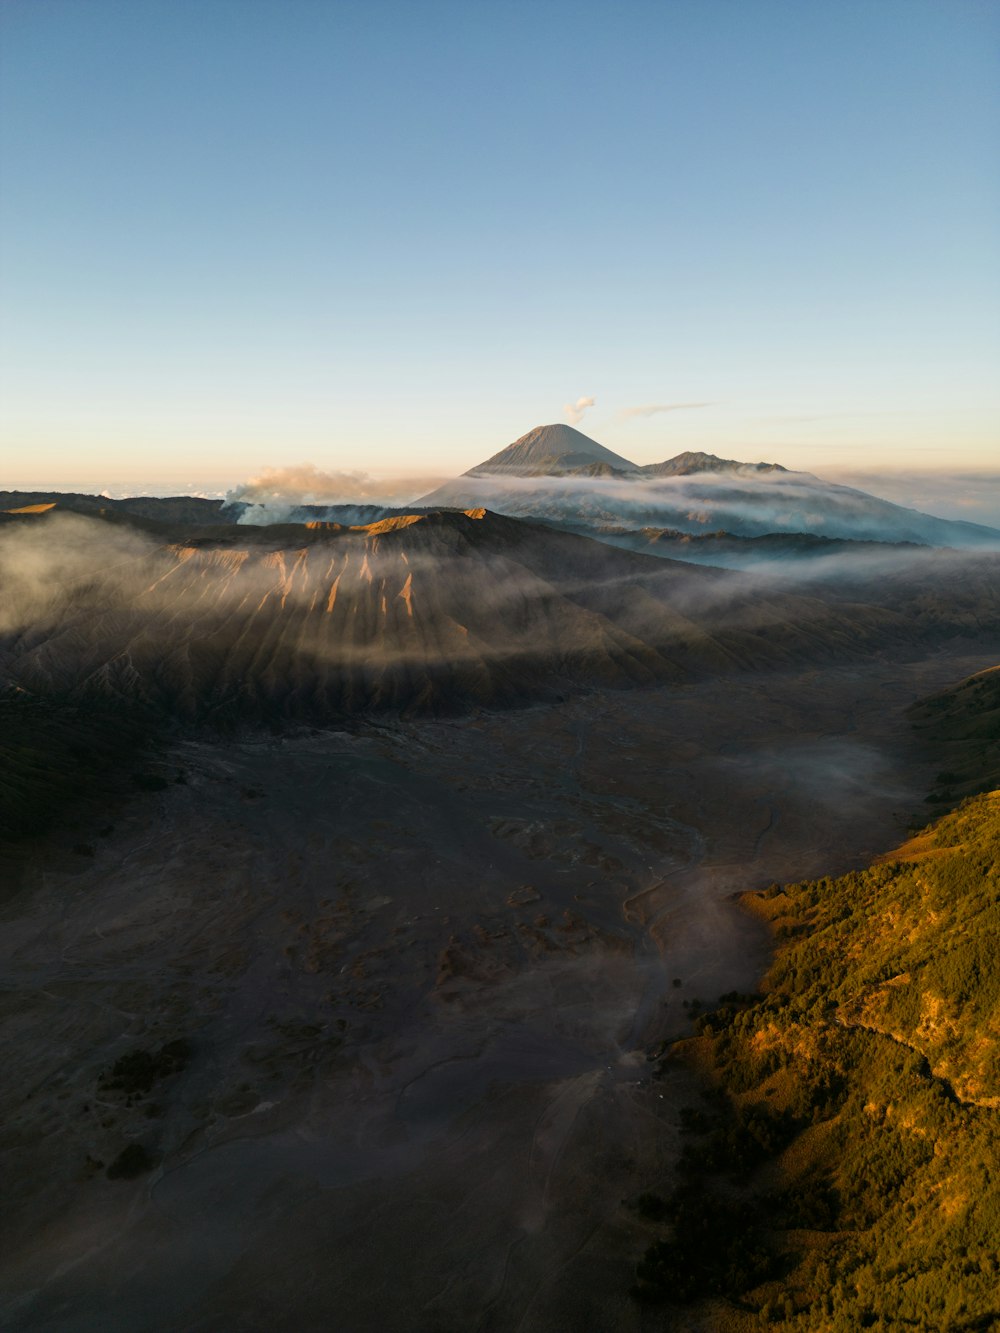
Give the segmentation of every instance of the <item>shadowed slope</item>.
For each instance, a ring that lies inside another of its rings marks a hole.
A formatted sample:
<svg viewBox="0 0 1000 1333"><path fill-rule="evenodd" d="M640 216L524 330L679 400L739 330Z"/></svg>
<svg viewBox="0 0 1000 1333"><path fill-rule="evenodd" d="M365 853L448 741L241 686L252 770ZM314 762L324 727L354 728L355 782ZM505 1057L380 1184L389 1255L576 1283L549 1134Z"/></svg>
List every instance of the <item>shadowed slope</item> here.
<svg viewBox="0 0 1000 1333"><path fill-rule="evenodd" d="M951 805L962 798L1000 787L1000 666L977 674L951 688L920 701L909 710L910 719L921 734L925 745L940 757L941 769L937 778L937 789L927 798L930 805Z"/></svg>
<svg viewBox="0 0 1000 1333"><path fill-rule="evenodd" d="M166 522L213 523L224 521L222 512L226 505L224 500L185 495L169 497L141 496L118 499L81 493L48 491L43 492L0 491L0 518L4 514L22 515L54 507L61 510L102 517L129 516Z"/></svg>
<svg viewBox="0 0 1000 1333"><path fill-rule="evenodd" d="M863 655L882 644L915 642L918 636L896 611L768 592L748 578L616 550L591 540L476 511L395 517L359 529L329 526L208 529L168 546L121 527L73 517L44 519L20 529L28 544L6 545L12 611L0 651L3 678L28 690L140 700L188 717L324 717L370 709L449 711L475 704L508 705L576 689L676 681L719 672ZM34 579L19 574L19 558L35 571Z"/></svg>
<svg viewBox="0 0 1000 1333"><path fill-rule="evenodd" d="M140 763L142 755L152 742L154 729L137 716L110 709L72 703L56 698L33 698L22 692L12 691L0 696L0 851L7 839L22 839L43 833L67 810L89 800L99 808L106 805L110 791L121 788L121 773Z"/></svg>

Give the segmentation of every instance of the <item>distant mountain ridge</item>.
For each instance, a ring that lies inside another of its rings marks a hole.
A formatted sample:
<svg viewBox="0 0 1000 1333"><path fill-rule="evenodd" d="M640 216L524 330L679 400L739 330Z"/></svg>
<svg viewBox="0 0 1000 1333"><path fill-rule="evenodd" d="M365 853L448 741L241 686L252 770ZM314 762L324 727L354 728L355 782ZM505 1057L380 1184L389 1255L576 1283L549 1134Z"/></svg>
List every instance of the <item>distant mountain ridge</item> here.
<svg viewBox="0 0 1000 1333"><path fill-rule="evenodd" d="M638 465L566 424L551 424L534 428L499 452L402 509L370 504L311 504L273 500L263 504L188 496L111 498L58 492L0 492L0 526L23 519L17 512L43 503L119 521L173 523L180 528L238 523L257 526L323 521L354 527L404 513L485 508L499 514L565 527L611 543L668 554L667 541L638 540L642 530L669 531L674 547L669 553L688 560L709 556L679 539L723 533L740 540L775 536L785 539L784 555L799 556L805 551L787 546L790 537L944 547L1000 549L1000 530L961 520L939 518L774 462L744 462L689 450L658 463ZM722 544L716 542L709 563L725 563ZM752 553L734 546L727 553L744 558Z"/></svg>
<svg viewBox="0 0 1000 1333"><path fill-rule="evenodd" d="M636 469L641 475L666 477L695 475L701 473L787 473L788 469L779 464L766 462L746 463L724 459L702 452L686 451L664 462L646 465Z"/></svg>
<svg viewBox="0 0 1000 1333"><path fill-rule="evenodd" d="M686 451L660 463L637 465L570 426L556 423L536 427L497 453L462 475L470 477L501 475L532 476L582 475L587 476L686 476L701 473L787 472L781 465L770 463L744 463L701 452Z"/></svg>
<svg viewBox="0 0 1000 1333"><path fill-rule="evenodd" d="M201 524L225 522L223 500L188 495L174 496L139 496L117 499L84 493L52 491L0 491L0 523L15 520L35 507L56 506L61 510L102 517L118 515L164 521Z"/></svg>
<svg viewBox="0 0 1000 1333"><path fill-rule="evenodd" d="M417 506L467 508L479 505L506 515L568 526L606 540L608 527L670 529L695 536L722 529L738 538L797 533L839 540L917 543L924 546L1000 547L1000 530L964 521L942 519L803 472L795 472L773 462L747 463L690 450L658 463L639 466L567 425L538 426L493 456L417 501Z"/></svg>

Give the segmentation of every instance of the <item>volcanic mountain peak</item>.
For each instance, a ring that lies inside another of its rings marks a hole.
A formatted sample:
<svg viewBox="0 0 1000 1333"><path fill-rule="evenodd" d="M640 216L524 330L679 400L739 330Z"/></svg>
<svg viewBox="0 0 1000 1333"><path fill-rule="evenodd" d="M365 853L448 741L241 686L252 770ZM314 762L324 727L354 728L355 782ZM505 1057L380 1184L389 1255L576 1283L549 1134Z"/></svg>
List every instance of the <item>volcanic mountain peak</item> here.
<svg viewBox="0 0 1000 1333"><path fill-rule="evenodd" d="M611 470L631 473L636 470L635 465L572 427L562 424L551 424L535 428L495 455L470 470L464 475L509 474L530 476L563 474L589 468L596 464L607 465Z"/></svg>
<svg viewBox="0 0 1000 1333"><path fill-rule="evenodd" d="M666 461L641 467L636 470L644 475L661 477L694 475L700 473L784 473L789 471L780 464L762 462L756 463L743 463L736 460L722 459L714 455L701 452L685 451Z"/></svg>

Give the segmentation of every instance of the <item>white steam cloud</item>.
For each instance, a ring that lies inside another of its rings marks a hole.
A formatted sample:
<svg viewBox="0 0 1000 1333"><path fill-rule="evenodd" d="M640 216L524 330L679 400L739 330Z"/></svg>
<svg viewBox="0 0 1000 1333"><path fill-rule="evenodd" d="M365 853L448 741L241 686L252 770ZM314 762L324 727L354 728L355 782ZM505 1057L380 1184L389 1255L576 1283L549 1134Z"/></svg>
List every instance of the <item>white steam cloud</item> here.
<svg viewBox="0 0 1000 1333"><path fill-rule="evenodd" d="M574 426L578 425L587 410L595 405L595 397L579 397L575 403L564 403L564 411L566 418L570 425Z"/></svg>
<svg viewBox="0 0 1000 1333"><path fill-rule="evenodd" d="M267 468L226 494L227 503L242 502L266 505L277 504L290 505L308 503L345 504L364 503L390 505L407 504L441 484L442 479L428 476L375 478L361 471L326 472L309 462L280 468Z"/></svg>

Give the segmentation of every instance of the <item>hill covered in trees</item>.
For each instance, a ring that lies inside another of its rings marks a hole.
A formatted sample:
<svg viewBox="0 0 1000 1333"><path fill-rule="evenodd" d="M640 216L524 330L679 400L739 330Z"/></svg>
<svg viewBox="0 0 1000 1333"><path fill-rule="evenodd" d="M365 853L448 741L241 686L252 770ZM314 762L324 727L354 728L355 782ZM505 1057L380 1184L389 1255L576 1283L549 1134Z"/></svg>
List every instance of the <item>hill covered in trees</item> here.
<svg viewBox="0 0 1000 1333"><path fill-rule="evenodd" d="M639 1265L636 1295L646 1300L710 1300L718 1328L737 1331L765 1326L833 1333L855 1329L984 1330L1000 1326L1000 980L995 960L1000 921L1000 791L971 797L894 852L861 872L767 889L744 897L745 906L769 923L777 939L777 953L756 997L729 995L696 1023L697 1036L674 1046L670 1057L696 1066L706 1077L706 1104L686 1110L681 1127L691 1136L681 1185L667 1200L644 1194L639 1209L664 1228ZM968 706L970 688L983 700L982 678L973 678L930 715Z"/></svg>
<svg viewBox="0 0 1000 1333"><path fill-rule="evenodd" d="M926 745L946 766L937 775L937 789L928 796L928 804L951 806L959 799L1000 787L1000 667L995 667L970 677L956 686L918 702L909 711L910 719Z"/></svg>

